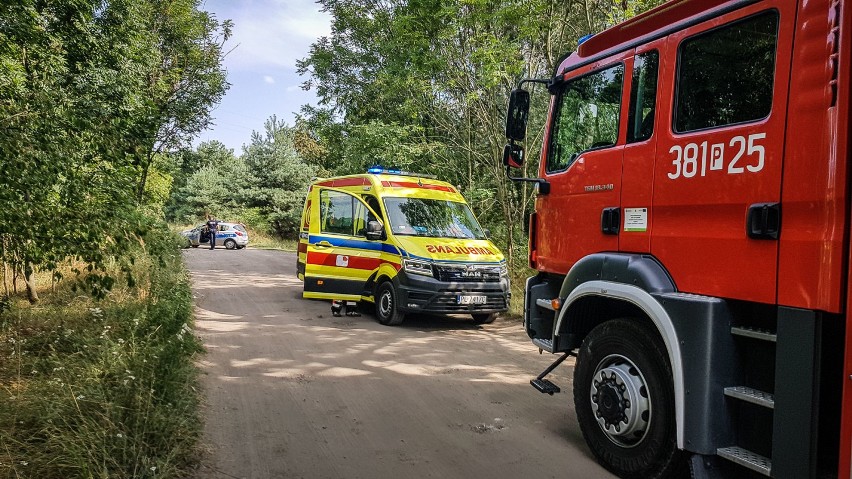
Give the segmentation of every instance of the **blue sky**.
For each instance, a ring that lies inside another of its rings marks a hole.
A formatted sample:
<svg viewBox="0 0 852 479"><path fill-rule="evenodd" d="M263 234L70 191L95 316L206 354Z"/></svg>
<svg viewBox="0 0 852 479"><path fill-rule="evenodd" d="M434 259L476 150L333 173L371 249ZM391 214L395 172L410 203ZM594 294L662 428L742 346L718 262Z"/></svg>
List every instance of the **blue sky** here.
<svg viewBox="0 0 852 479"><path fill-rule="evenodd" d="M306 56L312 43L320 37L329 35L331 17L327 14L319 11L320 6L312 0L204 0L200 8L212 13L220 20L231 19L234 23L233 35L225 46L225 51L232 50L226 57L225 64L231 86L221 103L213 110L214 126L201 134L193 144L208 140L218 140L240 155L243 144L248 143L253 130L262 131L264 122L273 114L291 125L303 104L316 104L316 98L312 91L303 91L300 86L307 79L296 74L296 61Z"/></svg>

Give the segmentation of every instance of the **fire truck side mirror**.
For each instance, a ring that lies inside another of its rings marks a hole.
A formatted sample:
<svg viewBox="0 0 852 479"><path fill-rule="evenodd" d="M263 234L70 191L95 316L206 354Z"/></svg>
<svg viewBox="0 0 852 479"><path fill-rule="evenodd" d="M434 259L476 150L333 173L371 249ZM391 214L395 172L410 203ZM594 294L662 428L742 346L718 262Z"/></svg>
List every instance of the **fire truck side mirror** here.
<svg viewBox="0 0 852 479"><path fill-rule="evenodd" d="M525 139L530 102L530 93L522 89L513 89L510 95L508 108L507 112L505 133L508 139L516 141L521 141Z"/></svg>
<svg viewBox="0 0 852 479"><path fill-rule="evenodd" d="M524 158L524 151L522 147L513 143L505 145L503 153L503 162L504 166L515 168L520 168L523 166Z"/></svg>
<svg viewBox="0 0 852 479"><path fill-rule="evenodd" d="M367 225L366 238L369 240L381 240L384 235L384 229L381 223L377 221L369 221Z"/></svg>

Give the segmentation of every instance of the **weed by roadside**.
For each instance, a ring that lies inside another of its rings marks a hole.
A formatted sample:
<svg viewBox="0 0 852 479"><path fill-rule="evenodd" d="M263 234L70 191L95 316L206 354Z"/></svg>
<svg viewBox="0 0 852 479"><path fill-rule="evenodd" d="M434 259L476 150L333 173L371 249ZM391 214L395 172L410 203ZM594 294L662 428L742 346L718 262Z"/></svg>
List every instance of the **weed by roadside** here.
<svg viewBox="0 0 852 479"><path fill-rule="evenodd" d="M191 291L175 244L172 253L154 260L142 249L134 253L134 286L117 287L101 302L79 295L64 283L35 307L15 300L8 311L0 314L0 477L66 478L71 477L179 477L191 466L201 425L198 413L199 396L195 389L196 371L191 360L202 348L191 332ZM160 238L166 244L174 238Z"/></svg>

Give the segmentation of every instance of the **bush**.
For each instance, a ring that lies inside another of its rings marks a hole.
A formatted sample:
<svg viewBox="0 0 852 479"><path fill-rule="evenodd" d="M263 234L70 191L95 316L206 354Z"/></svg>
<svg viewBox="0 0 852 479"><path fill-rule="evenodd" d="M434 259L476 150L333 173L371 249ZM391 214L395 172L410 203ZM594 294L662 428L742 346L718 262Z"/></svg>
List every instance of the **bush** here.
<svg viewBox="0 0 852 479"><path fill-rule="evenodd" d="M22 301L14 302L10 310L0 315L0 405L0 477L64 478L69 477L179 477L192 465L201 426L198 410L199 398L195 390L196 374L192 359L202 348L191 332L192 300L188 277L171 234L149 234L137 250L128 255L133 281L114 288L101 302L75 294L69 284L63 284L38 307L31 307Z"/></svg>

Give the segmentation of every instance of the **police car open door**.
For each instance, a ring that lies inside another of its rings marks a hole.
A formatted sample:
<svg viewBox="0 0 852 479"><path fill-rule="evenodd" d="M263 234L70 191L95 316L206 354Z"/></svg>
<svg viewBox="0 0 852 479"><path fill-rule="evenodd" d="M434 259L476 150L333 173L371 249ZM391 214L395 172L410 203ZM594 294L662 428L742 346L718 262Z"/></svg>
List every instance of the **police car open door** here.
<svg viewBox="0 0 852 479"><path fill-rule="evenodd" d="M337 189L320 187L311 189L309 201L311 206L308 237L306 250L303 297L310 298L357 301L373 293L366 290L369 277L378 267L382 250L382 241L367 239L367 229L370 221L375 221L375 215L359 197Z"/></svg>

